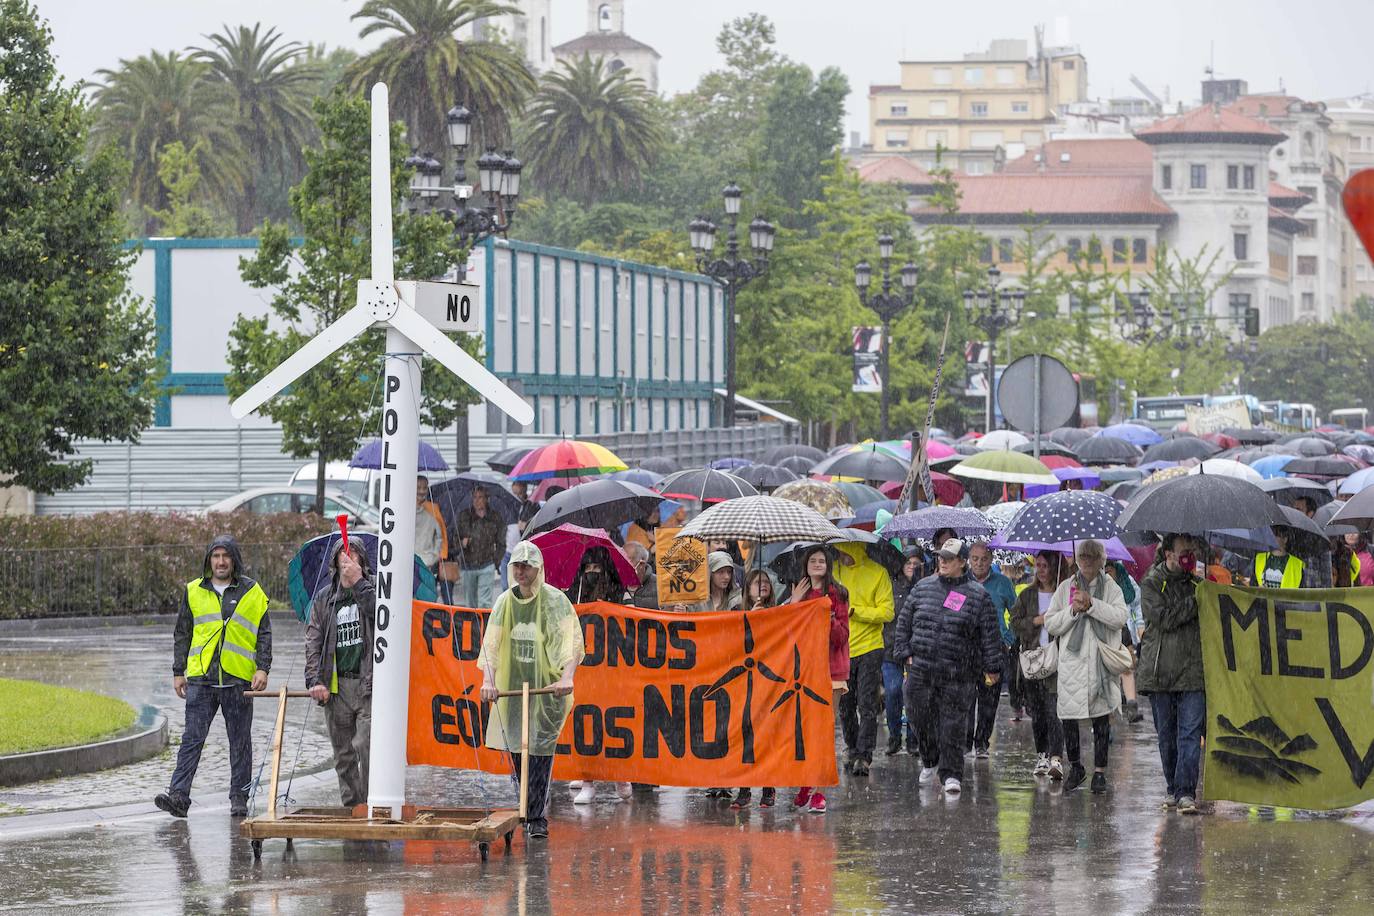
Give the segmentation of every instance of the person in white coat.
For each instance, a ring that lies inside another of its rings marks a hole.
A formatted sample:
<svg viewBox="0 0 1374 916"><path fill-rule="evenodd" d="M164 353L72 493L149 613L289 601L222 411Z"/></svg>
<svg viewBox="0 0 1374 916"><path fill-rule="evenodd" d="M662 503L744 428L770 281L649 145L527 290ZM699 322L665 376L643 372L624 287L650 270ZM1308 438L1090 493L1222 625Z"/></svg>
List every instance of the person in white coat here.
<svg viewBox="0 0 1374 916"><path fill-rule="evenodd" d="M1080 720L1090 720L1094 742L1094 770L1091 786L1093 794L1105 793L1109 745L1109 715L1120 707L1122 696L1120 677L1109 670L1103 652L1121 648L1121 632L1129 614L1121 589L1103 570L1106 562L1105 547L1099 540L1085 540L1076 544L1077 573L1063 582L1056 590L1046 616L1045 625L1050 635L1058 640L1058 715L1063 724L1065 751L1071 765L1063 786L1066 793L1081 785L1086 775L1081 760L1079 734Z"/></svg>

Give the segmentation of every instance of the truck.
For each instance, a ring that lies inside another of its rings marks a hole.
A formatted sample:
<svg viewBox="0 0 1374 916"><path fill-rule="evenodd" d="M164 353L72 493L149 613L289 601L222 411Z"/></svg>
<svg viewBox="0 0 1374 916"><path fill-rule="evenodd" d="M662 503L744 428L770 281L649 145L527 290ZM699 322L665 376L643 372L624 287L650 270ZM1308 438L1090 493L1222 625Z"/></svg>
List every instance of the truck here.
<svg viewBox="0 0 1374 916"><path fill-rule="evenodd" d="M1186 407L1202 407L1227 404L1240 400L1245 404L1252 426L1259 426L1264 422L1265 414L1257 398L1252 395L1212 395L1202 394L1190 395L1173 394L1164 396L1136 397L1133 418L1144 421L1146 425L1160 432L1168 431L1186 421Z"/></svg>

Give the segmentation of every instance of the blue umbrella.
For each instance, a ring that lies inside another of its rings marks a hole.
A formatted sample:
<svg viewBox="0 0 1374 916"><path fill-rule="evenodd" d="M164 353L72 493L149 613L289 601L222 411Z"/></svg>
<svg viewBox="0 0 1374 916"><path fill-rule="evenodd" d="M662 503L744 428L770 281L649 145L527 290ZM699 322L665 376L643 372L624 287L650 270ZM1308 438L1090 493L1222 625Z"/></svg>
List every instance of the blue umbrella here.
<svg viewBox="0 0 1374 916"><path fill-rule="evenodd" d="M383 453L382 439L374 439L363 445L354 455L348 464L352 467L376 469L381 469ZM418 470L425 471L448 470L449 467L436 448L422 441L419 444Z"/></svg>
<svg viewBox="0 0 1374 916"><path fill-rule="evenodd" d="M473 491L480 485L487 491L489 504L507 525L517 523L521 504L519 500L505 487L509 483L504 476L491 472L466 472L429 486L431 499L438 505L447 527L452 531L456 530L456 520L459 513L471 507Z"/></svg>
<svg viewBox="0 0 1374 916"><path fill-rule="evenodd" d="M1353 495L1374 484L1374 467L1361 469L1350 475L1340 482L1338 492L1342 494Z"/></svg>
<svg viewBox="0 0 1374 916"><path fill-rule="evenodd" d="M1286 476L1284 469L1289 463L1295 460L1296 456L1286 455L1268 455L1253 462L1250 467L1266 479Z"/></svg>
<svg viewBox="0 0 1374 916"><path fill-rule="evenodd" d="M879 533L885 538L895 537L932 539L936 533L943 529L952 529L958 537L988 536L993 533L993 529L984 515L976 510L942 506L931 506L896 516Z"/></svg>
<svg viewBox="0 0 1374 916"><path fill-rule="evenodd" d="M1130 423L1120 423L1103 428L1097 435L1103 437L1123 439L1143 449L1163 441L1163 435L1148 427Z"/></svg>
<svg viewBox="0 0 1374 916"><path fill-rule="evenodd" d="M647 488L651 488L664 479L665 475L641 468L632 468L622 471L614 472L608 476L612 479L630 482Z"/></svg>
<svg viewBox="0 0 1374 916"><path fill-rule="evenodd" d="M332 584L327 561L341 535L335 532L314 538L304 544L291 560L288 567L288 587L291 604L299 620L307 622L311 602L316 593ZM416 555L414 560L413 596L425 602L438 599L435 578ZM364 549L374 571L377 567L377 535L368 533L350 533L349 550Z"/></svg>
<svg viewBox="0 0 1374 916"><path fill-rule="evenodd" d="M1157 460L1143 463L1138 465L1138 469L1152 473L1156 471L1162 470L1178 466L1181 462L1170 460Z"/></svg>

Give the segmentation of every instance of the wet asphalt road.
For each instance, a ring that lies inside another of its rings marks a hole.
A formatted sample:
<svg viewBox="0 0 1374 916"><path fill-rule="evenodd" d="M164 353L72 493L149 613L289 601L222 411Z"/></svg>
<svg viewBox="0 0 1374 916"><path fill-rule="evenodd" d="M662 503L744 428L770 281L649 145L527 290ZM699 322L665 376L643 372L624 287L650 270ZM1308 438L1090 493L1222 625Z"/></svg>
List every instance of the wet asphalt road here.
<svg viewBox="0 0 1374 916"><path fill-rule="evenodd" d="M290 854L280 840L267 840L262 862L254 862L248 842L238 838L225 809L208 802L177 822L146 805L120 811L100 826L77 813L66 827L38 818L0 817L0 912L261 913L545 913L549 912L794 913L903 911L925 913L1374 913L1374 810L1370 805L1341 817L1278 816L1220 803L1211 815L1189 818L1157 809L1162 787L1150 724L1116 727L1108 795L1062 794L1057 785L1031 777L1030 722L1013 723L1003 705L989 762L968 760L964 796L954 801L918 784L916 759L879 757L869 778L845 777L823 817L792 811L783 792L777 809L734 811L694 790L666 789L623 803L612 800L608 785L591 808L573 807L562 784L555 788L551 839L528 847L521 837L508 857L497 846L484 866L471 846L421 843L383 845L299 840ZM459 771L411 768L410 797L419 804L506 805L515 802L509 781ZM298 780L292 794L300 803L337 803L332 773Z"/></svg>

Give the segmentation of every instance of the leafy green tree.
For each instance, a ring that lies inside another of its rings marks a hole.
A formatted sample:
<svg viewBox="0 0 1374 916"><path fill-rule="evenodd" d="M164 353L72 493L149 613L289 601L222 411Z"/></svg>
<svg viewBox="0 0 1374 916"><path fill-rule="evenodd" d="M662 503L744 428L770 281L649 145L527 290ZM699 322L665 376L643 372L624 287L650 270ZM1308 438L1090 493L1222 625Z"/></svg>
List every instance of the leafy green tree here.
<svg viewBox="0 0 1374 916"><path fill-rule="evenodd" d="M88 117L77 90L61 84L51 53L52 34L28 0L0 0L0 169L0 303L0 436L0 477L43 494L77 486L91 475L91 461L69 461L80 438L133 442L152 420L160 373L154 353L154 324L148 310L126 293L128 269L136 253L123 249L125 230L118 193L128 169L116 150L106 148L86 157Z"/></svg>
<svg viewBox="0 0 1374 916"><path fill-rule="evenodd" d="M1249 392L1262 399L1314 404L1322 415L1344 407L1374 407L1374 327L1357 312L1339 314L1330 324L1305 321L1268 328L1258 339L1258 352L1250 362L1246 375Z"/></svg>
<svg viewBox="0 0 1374 916"><path fill-rule="evenodd" d="M849 81L838 68L828 67L814 75L808 66L793 64L776 68L762 107L763 116L756 128L753 158L758 164L761 191L770 208L778 207L781 213L800 213L805 201L820 199L829 159L843 142L844 102L850 90Z"/></svg>
<svg viewBox="0 0 1374 916"><path fill-rule="evenodd" d="M164 54L153 50L146 56L121 61L118 69L97 71L103 83L95 87L92 96L96 117L90 133L96 147L113 146L133 165L128 185L129 208L139 215L168 208L167 190L156 174L161 148L178 141L188 150L201 144L198 162L207 196L227 207L242 193L246 172L232 100L222 85L215 81L208 66L174 51ZM149 222L143 230L150 235L155 227Z"/></svg>
<svg viewBox="0 0 1374 916"><path fill-rule="evenodd" d="M262 34L260 22L250 27L243 25L207 36L211 47L194 49L193 58L207 65L212 78L226 88L237 111L236 129L242 139L252 166L244 171L243 190L234 209L238 232L248 232L261 218L260 198L263 183L275 178L289 186L298 179L304 164L303 151L316 134L309 104L319 84L319 71L308 62L307 46L297 42L285 42L274 28Z"/></svg>
<svg viewBox="0 0 1374 916"><path fill-rule="evenodd" d="M235 398L292 353L355 305L357 282L370 276L370 166L369 105L362 99L341 94L315 101L314 110L321 133L320 146L305 151L308 172L290 194L293 218L303 229L304 243L294 248L285 224L265 222L256 258L240 260L240 274L253 287L274 290L270 316L239 318L231 328L226 386ZM322 506L325 462L350 457L363 433L379 429L384 332L371 329L295 381L287 392L269 400L261 410L283 428L283 448L294 457L317 457L317 506ZM444 275L464 255L447 226L439 216L395 216L396 270L399 277L427 278ZM448 427L476 397L468 387L440 365L424 364L422 421L436 428ZM409 181L399 123L393 124L391 176L394 205L400 209ZM476 356L480 348L479 341L460 334L459 343Z"/></svg>
<svg viewBox="0 0 1374 916"><path fill-rule="evenodd" d="M358 59L348 70L347 80L354 91L365 92L377 81L388 83L394 108L403 117L411 144L442 156L447 148L445 114L458 101L474 112L473 144L476 149L501 144L510 134L510 123L537 85L521 57L503 42L459 41L456 33L479 19L520 10L515 7L489 0L368 0L352 18L365 22L359 37L392 33L381 45Z"/></svg>
<svg viewBox="0 0 1374 916"><path fill-rule="evenodd" d="M167 210L151 211L149 215L157 220L159 235L188 238L222 236L228 228L226 222L216 217L209 207L197 202L201 176L198 164L201 143L189 150L178 140L161 149L158 165L158 176L167 192L169 204Z"/></svg>
<svg viewBox="0 0 1374 916"><path fill-rule="evenodd" d="M527 109L528 120L521 145L538 186L563 190L570 197L586 206L615 189L639 186L642 173L650 167L664 143L664 133L651 106L652 92L627 69L609 71L604 59L583 55L578 61L562 61L557 69L547 74Z"/></svg>

